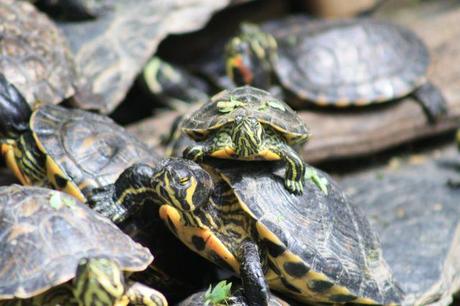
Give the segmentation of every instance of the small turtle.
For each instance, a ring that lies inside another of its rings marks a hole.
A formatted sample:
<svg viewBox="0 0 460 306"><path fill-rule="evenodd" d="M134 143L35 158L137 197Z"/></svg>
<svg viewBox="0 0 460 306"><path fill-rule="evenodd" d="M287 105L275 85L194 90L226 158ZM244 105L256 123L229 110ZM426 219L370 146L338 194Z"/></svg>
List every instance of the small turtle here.
<svg viewBox="0 0 460 306"><path fill-rule="evenodd" d="M196 77L183 68L177 66L167 62L157 57L153 57L144 68L140 80L148 92L153 96L152 99L159 102L163 105L181 112L186 112L193 103L207 102L210 89L206 82Z"/></svg>
<svg viewBox="0 0 460 306"><path fill-rule="evenodd" d="M6 187L0 187L0 267L0 305L81 306L99 305L104 306L135 304L149 306L153 305L166 306L167 302L162 294L139 283L125 282L123 272L143 271L154 260L148 249L133 241L108 220L100 216L72 197L60 192L42 188L13 185Z"/></svg>
<svg viewBox="0 0 460 306"><path fill-rule="evenodd" d="M220 266L229 268L241 276L246 298L250 305L268 305L268 290L267 285L300 301L307 302L345 303L392 305L400 303L403 293L395 282L383 258L379 243L366 218L346 200L339 188L325 173L311 169L318 173L323 185L327 185L326 190L310 179L305 183L307 191L302 195L295 195L285 190L279 165L275 163L261 162L248 163L235 161L216 161L205 165L209 173L192 161L181 159L169 159L161 162L160 166L154 169L148 165L136 164L124 171L111 189L104 201L118 202L148 199L158 204L160 216L176 236L191 249Z"/></svg>
<svg viewBox="0 0 460 306"><path fill-rule="evenodd" d="M0 56L0 72L22 92L31 106L35 106L39 103L59 103L75 93L77 75L72 56L65 39L60 31L47 16L37 11L33 5L24 1L8 0L1 0L0 5Z"/></svg>
<svg viewBox="0 0 460 306"><path fill-rule="evenodd" d="M423 42L411 31L401 26L386 22L368 19L364 19L313 21L306 17L299 16L269 23L262 29L255 25L247 24L242 26L241 34L230 40L226 49L226 58L227 75L239 85L248 84L267 89L273 84L273 76L288 92L301 99L304 106L307 101L322 106L346 107L351 105L358 106L388 101L411 95L422 105L430 120L434 121L446 113L447 106L441 92L432 84L427 81L426 75L429 64L429 53Z"/></svg>
<svg viewBox="0 0 460 306"><path fill-rule="evenodd" d="M283 102L274 97L268 92L248 86L244 86L231 90L221 91L190 116L185 119L181 130L199 143L188 147L184 151L184 157L195 160L200 160L205 156L227 159L250 160L260 159L267 160L283 160L286 164L286 170L285 185L288 190L294 193L302 193L305 170L302 159L292 146L301 146L309 139L309 132L306 126L293 110Z"/></svg>
<svg viewBox="0 0 460 306"><path fill-rule="evenodd" d="M124 169L136 162L144 162L154 165L158 162L159 156L133 135L107 117L79 110L71 110L55 105L44 105L32 112L29 106L14 86L6 81L4 77L0 75L0 138L1 150L8 166L24 185L52 186L73 195L84 202L86 194L94 188L112 183Z"/></svg>

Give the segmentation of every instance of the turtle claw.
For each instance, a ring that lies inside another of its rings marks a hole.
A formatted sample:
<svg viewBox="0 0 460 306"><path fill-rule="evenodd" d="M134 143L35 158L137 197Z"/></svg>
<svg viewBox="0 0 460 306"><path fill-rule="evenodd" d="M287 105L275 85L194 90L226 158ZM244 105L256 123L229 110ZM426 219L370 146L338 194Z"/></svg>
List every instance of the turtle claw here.
<svg viewBox="0 0 460 306"><path fill-rule="evenodd" d="M285 187L292 193L297 195L301 195L303 192L303 183L302 181L298 181L287 179L285 181Z"/></svg>
<svg viewBox="0 0 460 306"><path fill-rule="evenodd" d="M184 150L183 155L184 158L193 160L194 161L200 162L203 160L204 156L204 152L203 148L199 146L194 146L196 147L189 147Z"/></svg>

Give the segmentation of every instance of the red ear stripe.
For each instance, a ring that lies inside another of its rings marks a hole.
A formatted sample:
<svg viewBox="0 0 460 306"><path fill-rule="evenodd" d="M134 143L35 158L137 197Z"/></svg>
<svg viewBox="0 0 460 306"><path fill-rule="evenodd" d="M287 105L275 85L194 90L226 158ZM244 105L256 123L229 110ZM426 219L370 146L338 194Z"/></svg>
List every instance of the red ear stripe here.
<svg viewBox="0 0 460 306"><path fill-rule="evenodd" d="M241 57L238 57L234 59L233 62L235 69L238 69L243 79L245 84L252 84L254 78L252 72L245 66L243 61Z"/></svg>

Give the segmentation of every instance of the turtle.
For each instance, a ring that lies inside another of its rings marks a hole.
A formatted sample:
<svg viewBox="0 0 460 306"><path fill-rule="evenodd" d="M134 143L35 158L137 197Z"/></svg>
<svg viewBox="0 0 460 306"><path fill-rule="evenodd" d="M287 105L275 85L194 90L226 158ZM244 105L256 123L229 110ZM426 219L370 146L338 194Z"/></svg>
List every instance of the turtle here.
<svg viewBox="0 0 460 306"><path fill-rule="evenodd" d="M285 184L287 189L294 193L301 193L303 189L303 177L305 172L302 159L296 151L294 147L303 145L308 139L310 134L308 129L302 120L288 105L272 96L269 92L249 86L244 86L229 90L225 90L215 95L192 114L186 117L182 125L182 131L199 143L188 147L183 151L184 157L195 160L200 160L205 156L228 159L251 160L257 159L272 160L282 160L286 162L286 173Z"/></svg>
<svg viewBox="0 0 460 306"><path fill-rule="evenodd" d="M45 103L57 104L74 94L77 84L77 74L73 57L65 37L52 21L44 14L40 12L31 4L24 1L5 0L0 2L0 38L0 72L20 90L32 107Z"/></svg>
<svg viewBox="0 0 460 306"><path fill-rule="evenodd" d="M172 63L170 63L154 55L144 67L140 80L147 92L152 95L152 99L159 102L163 105L181 112L185 112L190 108L191 104L198 103L203 103L207 101L210 88L206 82L190 73L185 69Z"/></svg>
<svg viewBox="0 0 460 306"><path fill-rule="evenodd" d="M86 201L85 195L94 188L107 185L113 182L123 170L135 162L144 162L154 165L161 159L158 154L126 130L115 123L109 117L75 109L69 109L56 105L43 105L32 111L27 103L16 87L7 81L4 76L0 76L0 138L1 150L8 166L23 185L52 186L56 189L64 191L74 196L81 201ZM112 216L112 222L121 221Z"/></svg>
<svg viewBox="0 0 460 306"><path fill-rule="evenodd" d="M161 293L139 283L125 282L123 272L130 273L144 270L154 258L149 250L129 238L107 219L95 213L73 197L61 192L39 187L27 187L15 185L5 187L0 187L0 263L3 268L0 272L0 305L81 306L102 305L107 306L128 304L166 306L167 302Z"/></svg>
<svg viewBox="0 0 460 306"><path fill-rule="evenodd" d="M323 188L311 179L305 181L306 192L301 195L292 194L283 187L283 164L263 161L249 163L238 161L207 159L201 166L190 160L178 158L170 158L162 161L156 168L143 164L136 164L125 170L106 195L103 201L121 202L148 199L157 205L160 216L174 234L192 250L220 266L228 268L241 276L245 296L249 305L267 305L269 290L267 286L302 302L375 304L382 305L399 305L404 295L383 258L378 239L363 214L347 201L343 193L328 175L311 167L308 172L316 172L322 183Z"/></svg>
<svg viewBox="0 0 460 306"><path fill-rule="evenodd" d="M227 75L238 85L248 84L265 89L278 82L294 99L290 99L294 106L301 107L310 104L335 107L361 106L394 100L409 95L415 98L422 106L431 122L441 118L447 111L447 104L440 90L427 80L426 75L430 60L427 48L423 42L415 33L397 24L371 19L315 20L305 16L297 16L270 22L260 27L254 24L243 24L240 33L227 42L225 58Z"/></svg>
<svg viewBox="0 0 460 306"><path fill-rule="evenodd" d="M229 4L230 0L211 2L204 0L194 1L192 4L186 1L126 0L105 0L111 5L109 9L96 18L85 20L58 20L57 25L63 32L70 44L79 74L79 81L75 96L70 101L79 108L96 110L105 114L110 113L122 102L131 86L146 63L156 51L160 42L169 34L177 34L197 30L204 26L214 12L223 8Z"/></svg>

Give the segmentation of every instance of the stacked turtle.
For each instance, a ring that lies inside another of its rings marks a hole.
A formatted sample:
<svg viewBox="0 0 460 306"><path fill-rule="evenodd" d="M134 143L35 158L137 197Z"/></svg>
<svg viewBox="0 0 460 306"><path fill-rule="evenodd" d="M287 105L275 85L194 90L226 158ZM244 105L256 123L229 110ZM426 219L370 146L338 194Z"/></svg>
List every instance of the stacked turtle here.
<svg viewBox="0 0 460 306"><path fill-rule="evenodd" d="M155 168L145 164L137 164L125 170L113 185L98 189L89 198L90 205L99 206L103 203L117 203L129 208L134 201L141 202L149 199L156 204L159 215L175 235L192 250L211 261L240 275L248 305L269 305L269 287L303 302L382 304L399 304L402 299L402 291L394 281L381 253L377 239L364 216L349 204L339 189L327 175L305 165L291 145L302 145L308 138L308 130L288 106L265 91L246 86L217 94L197 111L178 125L183 131L182 137L190 137L184 155L201 163L178 158L166 159ZM274 161L285 160L285 165Z"/></svg>

